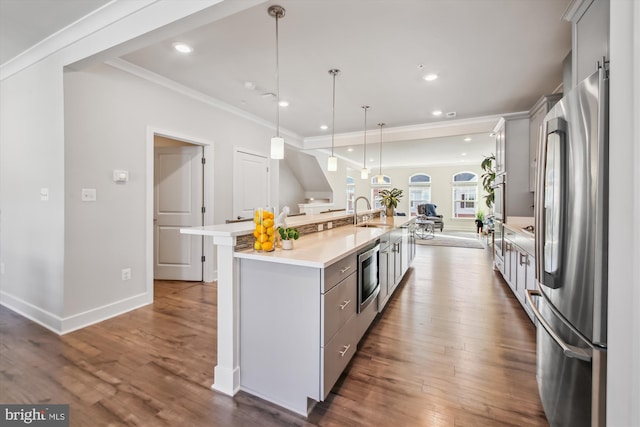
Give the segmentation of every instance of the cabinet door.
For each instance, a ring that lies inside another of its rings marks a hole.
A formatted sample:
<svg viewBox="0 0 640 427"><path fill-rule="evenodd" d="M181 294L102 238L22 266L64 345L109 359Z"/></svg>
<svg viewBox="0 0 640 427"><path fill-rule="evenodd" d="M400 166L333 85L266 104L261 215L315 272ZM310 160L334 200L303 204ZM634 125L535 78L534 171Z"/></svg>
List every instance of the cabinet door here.
<svg viewBox="0 0 640 427"><path fill-rule="evenodd" d="M323 344L327 343L356 311L357 305L357 274L354 272L340 283L321 297L324 323L324 331Z"/></svg>
<svg viewBox="0 0 640 427"><path fill-rule="evenodd" d="M501 128L496 132L496 174L500 174L505 172L505 138L506 134L505 125L503 124Z"/></svg>
<svg viewBox="0 0 640 427"><path fill-rule="evenodd" d="M393 290L398 285L402 278L403 273L402 268L402 255L403 257L402 248L402 238L398 239L392 244L394 252L393 251L394 257L394 269Z"/></svg>
<svg viewBox="0 0 640 427"><path fill-rule="evenodd" d="M541 127L542 127L544 118L547 112L546 103L542 103L536 110L532 112L530 124L529 156L529 190L533 192L535 189L535 179L537 160L537 151L540 141L540 137L542 133Z"/></svg>
<svg viewBox="0 0 640 427"><path fill-rule="evenodd" d="M517 255L516 274L516 295L520 302L524 305L525 303L525 299L527 275L527 268L529 260L529 255L519 248L515 251Z"/></svg>
<svg viewBox="0 0 640 427"><path fill-rule="evenodd" d="M530 290L534 290L538 289L535 277L535 258L531 256L528 256L528 263L526 267L526 289ZM525 297L525 310L533 322L534 318L532 309L529 304L527 299Z"/></svg>

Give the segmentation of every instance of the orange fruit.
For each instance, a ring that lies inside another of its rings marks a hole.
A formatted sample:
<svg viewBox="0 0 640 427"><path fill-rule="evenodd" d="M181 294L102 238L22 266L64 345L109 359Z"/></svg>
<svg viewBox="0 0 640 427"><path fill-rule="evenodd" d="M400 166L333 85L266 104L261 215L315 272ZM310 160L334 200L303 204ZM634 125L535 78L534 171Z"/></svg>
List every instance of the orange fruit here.
<svg viewBox="0 0 640 427"><path fill-rule="evenodd" d="M270 251L273 247L273 243L269 241L265 241L267 242L262 243L262 250L266 251Z"/></svg>
<svg viewBox="0 0 640 427"><path fill-rule="evenodd" d="M262 248L262 246L260 242L258 241L257 240L254 244L254 249L257 250L261 250Z"/></svg>
<svg viewBox="0 0 640 427"><path fill-rule="evenodd" d="M273 219L265 219L262 224L266 227L268 228L273 227L274 223Z"/></svg>
<svg viewBox="0 0 640 427"><path fill-rule="evenodd" d="M253 233L253 234L255 238L259 238L261 233L260 232L259 230L255 230Z"/></svg>
<svg viewBox="0 0 640 427"><path fill-rule="evenodd" d="M261 243L266 242L270 239L266 233L264 233L260 235L259 240Z"/></svg>

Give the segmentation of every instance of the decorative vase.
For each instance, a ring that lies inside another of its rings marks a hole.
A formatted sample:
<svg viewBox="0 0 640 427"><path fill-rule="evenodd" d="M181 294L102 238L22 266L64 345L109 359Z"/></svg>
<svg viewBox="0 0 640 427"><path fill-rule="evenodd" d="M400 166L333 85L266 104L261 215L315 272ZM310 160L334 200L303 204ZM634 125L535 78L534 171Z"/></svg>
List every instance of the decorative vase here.
<svg viewBox="0 0 640 427"><path fill-rule="evenodd" d="M282 249L285 250L292 250L293 248L293 240L287 239L283 240L282 241Z"/></svg>
<svg viewBox="0 0 640 427"><path fill-rule="evenodd" d="M393 207L387 207L386 209L386 213L387 217L393 217L394 215L395 208Z"/></svg>
<svg viewBox="0 0 640 427"><path fill-rule="evenodd" d="M274 212L273 208L255 208L254 213L254 219L255 227L253 235L254 235L254 248L256 251L269 252L275 250L275 225Z"/></svg>

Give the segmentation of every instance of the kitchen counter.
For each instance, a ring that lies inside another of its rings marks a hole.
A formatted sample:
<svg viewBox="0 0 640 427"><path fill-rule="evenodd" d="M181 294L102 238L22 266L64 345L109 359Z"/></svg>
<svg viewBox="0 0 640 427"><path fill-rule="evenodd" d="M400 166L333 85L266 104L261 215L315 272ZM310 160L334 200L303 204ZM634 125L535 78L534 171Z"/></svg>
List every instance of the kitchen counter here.
<svg viewBox="0 0 640 427"><path fill-rule="evenodd" d="M394 228L398 228L411 221L411 217L391 217L385 220L375 219L367 222L368 228L359 224L358 226L348 225L302 236L293 243L294 250L283 250L279 248L271 252L263 252L251 250L239 251L235 253L236 257L270 262L321 268L327 267L347 255L357 251ZM294 226L292 222L286 221L289 227Z"/></svg>
<svg viewBox="0 0 640 427"><path fill-rule="evenodd" d="M240 284L241 280L240 265L244 259L247 263L264 262L265 266L276 268L278 264L288 264L290 269L307 268L322 269L330 266L340 259L356 251L394 228L400 227L412 221L411 217L388 217L384 220L377 218L367 223L374 225L383 225L387 227L363 227L350 224L329 229L329 224L333 225L346 222L354 215L343 212L330 212L330 213L289 217L286 221L288 227L310 226L314 224L323 224L324 231L307 234L295 241L293 250L287 251L280 249L266 253L249 250L236 250L238 239L247 239L253 232L255 225L252 221L181 229L180 233L213 237L213 243L216 247L217 263L218 318L217 323L217 364L214 371L214 383L211 388L232 397L241 389L240 374ZM359 215L369 214L376 211L362 211Z"/></svg>
<svg viewBox="0 0 640 427"><path fill-rule="evenodd" d="M534 233L525 230L524 227L530 226L534 225L534 217L508 217L508 223L504 223L505 231L505 237L509 236L510 239L531 256L535 258L535 250Z"/></svg>

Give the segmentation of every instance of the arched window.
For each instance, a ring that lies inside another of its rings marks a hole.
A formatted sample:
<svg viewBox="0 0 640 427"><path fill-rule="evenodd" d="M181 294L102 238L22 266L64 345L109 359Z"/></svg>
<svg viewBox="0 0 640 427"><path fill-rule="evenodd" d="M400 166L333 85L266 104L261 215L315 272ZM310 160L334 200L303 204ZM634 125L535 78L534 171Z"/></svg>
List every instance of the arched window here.
<svg viewBox="0 0 640 427"><path fill-rule="evenodd" d="M452 185L453 193L453 208L452 210L454 218L475 218L476 214L476 205L478 197L478 175L474 173L465 171L457 173L453 177L453 181Z"/></svg>
<svg viewBox="0 0 640 427"><path fill-rule="evenodd" d="M353 203L355 199L355 181L353 177L347 175L346 180L346 212L353 212L354 207Z"/></svg>
<svg viewBox="0 0 640 427"><path fill-rule="evenodd" d="M412 216L417 216L417 205L428 203L431 201L431 176L424 173L417 173L409 177L409 192L410 214Z"/></svg>
<svg viewBox="0 0 640 427"><path fill-rule="evenodd" d="M372 209L382 209L382 206L380 202L379 192L384 189L391 189L391 180L389 176L383 174L383 183L378 183L378 175L374 175L371 179L371 193Z"/></svg>

